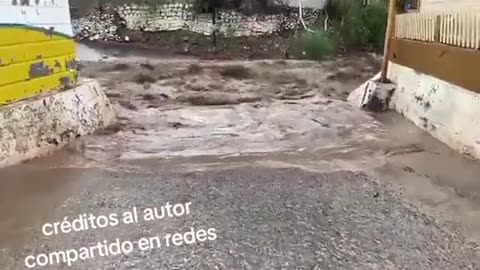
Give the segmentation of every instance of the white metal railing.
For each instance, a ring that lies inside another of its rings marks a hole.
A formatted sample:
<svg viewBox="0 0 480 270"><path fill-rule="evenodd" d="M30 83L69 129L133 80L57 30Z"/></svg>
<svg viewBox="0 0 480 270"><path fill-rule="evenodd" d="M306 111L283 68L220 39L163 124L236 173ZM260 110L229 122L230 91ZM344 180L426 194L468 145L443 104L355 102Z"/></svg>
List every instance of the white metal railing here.
<svg viewBox="0 0 480 270"><path fill-rule="evenodd" d="M413 13L401 14L396 16L395 34L395 38L417 40L431 42L437 42L460 47L476 49L480 49L480 10L473 10L471 11L456 11L428 13Z"/></svg>

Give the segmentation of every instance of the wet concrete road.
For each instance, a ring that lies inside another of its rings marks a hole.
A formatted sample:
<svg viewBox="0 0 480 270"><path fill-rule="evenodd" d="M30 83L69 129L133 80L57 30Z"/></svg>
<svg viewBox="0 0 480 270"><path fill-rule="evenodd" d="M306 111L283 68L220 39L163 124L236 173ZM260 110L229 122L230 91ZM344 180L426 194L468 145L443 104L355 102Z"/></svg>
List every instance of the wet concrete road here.
<svg viewBox="0 0 480 270"><path fill-rule="evenodd" d="M4 246L0 254L0 268L5 269L25 269L25 258L65 250L94 246L99 242L130 241L134 248L127 254L103 256L95 251L82 260L71 261L72 266L57 265L54 257L54 264L35 269L479 269L480 258L475 247L467 243L450 228L438 226L434 219L418 213L386 184L359 173L344 171L328 173L313 173L295 169L280 169L253 167L243 167L232 169L197 172L159 169L146 169L142 172L109 172L101 170L64 170L65 176L55 178L68 180L62 188L66 201L48 197L26 202L19 199L19 207L27 207L29 203L50 205L49 214L20 211L21 215L29 213L29 225L17 224L16 228L22 232L23 240ZM46 222L62 221L66 215L72 220L80 214L105 215L132 211L134 206L140 214L138 222L114 226L48 236L43 235L41 225ZM142 210L164 206L167 202L171 204L191 202L189 214L150 221L143 220ZM215 229L216 238L187 244L187 237L167 247L166 234L189 232L192 228L198 234L199 230ZM152 240L152 246L139 246L145 238L157 237L162 241L160 247ZM31 264L36 261L32 258L27 262Z"/></svg>

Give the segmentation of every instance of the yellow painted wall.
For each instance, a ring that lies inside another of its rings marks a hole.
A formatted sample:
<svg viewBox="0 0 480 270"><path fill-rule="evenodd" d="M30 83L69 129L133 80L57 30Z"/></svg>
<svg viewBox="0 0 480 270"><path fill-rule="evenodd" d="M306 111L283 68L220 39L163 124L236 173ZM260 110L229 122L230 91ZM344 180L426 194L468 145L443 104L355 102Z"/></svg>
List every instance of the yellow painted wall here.
<svg viewBox="0 0 480 270"><path fill-rule="evenodd" d="M41 92L51 91L76 82L77 74L74 59L74 43L71 38L72 30L68 0L48 0L22 1L0 0L0 105L33 96Z"/></svg>
<svg viewBox="0 0 480 270"><path fill-rule="evenodd" d="M77 77L77 70L75 60L75 45L73 40L69 37L63 34L41 28L32 27L21 25L0 24L0 104L10 103L16 100L22 99L33 96L39 93L59 89L76 83Z"/></svg>
<svg viewBox="0 0 480 270"><path fill-rule="evenodd" d="M438 11L449 11L457 9L472 9L476 8L480 9L480 0L419 0L421 1L420 10L421 12Z"/></svg>

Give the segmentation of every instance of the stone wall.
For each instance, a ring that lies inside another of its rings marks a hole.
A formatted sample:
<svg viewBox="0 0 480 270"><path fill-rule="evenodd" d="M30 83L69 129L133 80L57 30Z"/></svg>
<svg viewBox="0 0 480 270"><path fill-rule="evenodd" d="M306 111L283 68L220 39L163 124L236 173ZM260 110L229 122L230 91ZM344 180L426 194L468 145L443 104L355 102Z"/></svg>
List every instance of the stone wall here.
<svg viewBox="0 0 480 270"><path fill-rule="evenodd" d="M106 13L97 11L90 14L86 17L73 22L76 35L81 38L116 40L125 40L125 37L118 37L116 24L120 23L128 29L132 30L152 32L186 30L207 35L211 35L215 29L212 23L211 14L201 14L193 15L189 5L176 3L178 4L167 4L153 7L134 5L126 5L113 8ZM294 29L298 21L298 9L289 9L282 13L271 15L266 15L260 14L248 16L229 10L222 10L218 12L216 25L218 33L227 36L253 36L266 35L278 32ZM304 9L304 19L308 25L313 23L319 15L320 10L308 9ZM114 21L116 17L119 21Z"/></svg>
<svg viewBox="0 0 480 270"><path fill-rule="evenodd" d="M122 37L117 34L118 26L114 12L109 11L103 12L96 10L81 18L72 20L72 26L75 37L80 39L101 40L117 41L121 41L125 39L125 37Z"/></svg>

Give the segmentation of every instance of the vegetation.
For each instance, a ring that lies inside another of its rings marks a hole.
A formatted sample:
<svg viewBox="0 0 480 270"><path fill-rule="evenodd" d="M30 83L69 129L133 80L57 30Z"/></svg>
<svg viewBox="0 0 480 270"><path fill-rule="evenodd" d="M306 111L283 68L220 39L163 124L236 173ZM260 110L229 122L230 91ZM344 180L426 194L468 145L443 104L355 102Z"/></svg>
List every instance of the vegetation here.
<svg viewBox="0 0 480 270"><path fill-rule="evenodd" d="M320 59L330 55L340 50L365 50L378 52L382 52L384 43L387 18L387 7L388 1L384 0L376 1L372 4L364 6L361 0L330 0L325 9L325 15L328 19L327 32L324 30L325 26L323 24L318 26L316 32L303 31L297 39L294 45L294 52L297 57L302 57L310 59Z"/></svg>
<svg viewBox="0 0 480 270"><path fill-rule="evenodd" d="M331 55L335 53L337 49L336 45L333 38L331 34L321 29L319 29L313 32L305 31L300 34L300 35L295 41L293 46L294 50L294 55L298 58L303 58L315 60L319 60Z"/></svg>
<svg viewBox="0 0 480 270"><path fill-rule="evenodd" d="M388 0L371 1L371 5L363 5L363 0L329 0L325 9L325 16L328 16L328 31L324 30L323 20L319 20L323 24L318 26L314 32L302 31L293 42L293 53L298 57L312 59L320 59L333 54L339 50L364 50L381 52L383 48L386 27L387 15L387 8ZM215 25L215 15L218 10L223 9L231 9L245 14L256 13L275 13L285 6L284 0L192 0L194 4L194 12L205 12L212 13L212 21ZM216 48L216 38L214 32L213 45Z"/></svg>
<svg viewBox="0 0 480 270"><path fill-rule="evenodd" d="M378 52L382 52L384 47L385 36L387 20L387 12L385 6L372 6L368 6L365 10L363 22L363 26L366 30L366 45L368 49L374 50Z"/></svg>
<svg viewBox="0 0 480 270"><path fill-rule="evenodd" d="M379 52L383 49L384 37L386 28L387 14L387 8L386 1L378 1L371 5L363 6L362 0L332 0L328 2L326 9L331 25L331 30L335 35L339 45L346 49L354 48L372 50Z"/></svg>

